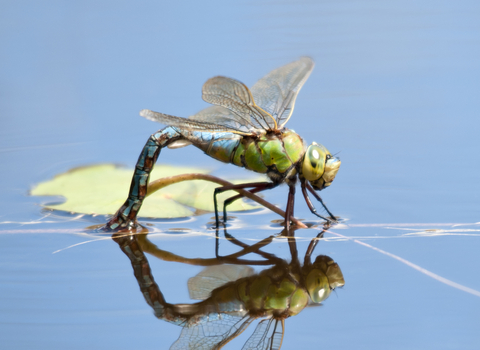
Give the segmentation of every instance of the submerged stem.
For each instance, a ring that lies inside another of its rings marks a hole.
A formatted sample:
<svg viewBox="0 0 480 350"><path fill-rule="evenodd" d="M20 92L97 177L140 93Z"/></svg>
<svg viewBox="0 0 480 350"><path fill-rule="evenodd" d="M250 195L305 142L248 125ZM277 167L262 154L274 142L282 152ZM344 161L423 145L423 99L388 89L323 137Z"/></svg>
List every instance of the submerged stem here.
<svg viewBox="0 0 480 350"><path fill-rule="evenodd" d="M158 179L149 183L147 189L147 196L163 188L173 184L185 181L196 180L202 180L212 182L219 184L223 186L230 186L234 184L214 176L205 174L192 173L194 174L184 174ZM243 189L235 189L234 191L238 192L239 194L252 200L267 208L281 216L285 219L285 213L284 211L263 199L248 191ZM299 228L306 228L308 227L297 219L291 217L291 221L295 223Z"/></svg>

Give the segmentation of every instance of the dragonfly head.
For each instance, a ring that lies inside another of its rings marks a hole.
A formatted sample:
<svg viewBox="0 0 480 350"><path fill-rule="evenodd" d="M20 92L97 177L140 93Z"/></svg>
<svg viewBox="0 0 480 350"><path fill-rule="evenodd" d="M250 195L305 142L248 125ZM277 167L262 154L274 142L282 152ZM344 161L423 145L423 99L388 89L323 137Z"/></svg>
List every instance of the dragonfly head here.
<svg viewBox="0 0 480 350"><path fill-rule="evenodd" d="M341 287L345 284L343 275L337 263L335 263L329 256L319 255L311 266L305 277L306 288L313 303L319 303L325 300L330 295L331 291L338 287Z"/></svg>
<svg viewBox="0 0 480 350"><path fill-rule="evenodd" d="M323 146L314 142L307 149L304 156L302 167L302 174L310 183L315 190L321 190L331 185L339 169L341 162L338 158L332 156L328 150Z"/></svg>

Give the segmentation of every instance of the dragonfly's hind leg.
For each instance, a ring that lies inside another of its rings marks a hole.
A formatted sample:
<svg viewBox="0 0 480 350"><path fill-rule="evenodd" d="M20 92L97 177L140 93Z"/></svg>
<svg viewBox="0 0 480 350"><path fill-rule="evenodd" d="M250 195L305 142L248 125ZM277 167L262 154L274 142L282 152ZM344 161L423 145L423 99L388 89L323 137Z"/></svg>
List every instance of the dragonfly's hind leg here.
<svg viewBox="0 0 480 350"><path fill-rule="evenodd" d="M150 136L139 157L136 165L129 192L128 198L122 206L103 228L108 231L112 230L129 229L136 227L136 218L147 192L147 187L150 174L162 148L182 138L182 137L173 127L167 127Z"/></svg>
<svg viewBox="0 0 480 350"><path fill-rule="evenodd" d="M311 256L320 239L324 238L324 233L328 231L332 224L328 221L324 224L322 231L318 233L316 237L315 237L311 240L304 257L304 266L312 265L311 264Z"/></svg>
<svg viewBox="0 0 480 350"><path fill-rule="evenodd" d="M219 228L219 220L217 200L217 194L230 190L241 189L252 187L254 188L249 192L256 193L265 190L271 189L279 185L271 182L258 182L256 183L248 183L229 186L219 187L214 190L214 203L215 213L216 227ZM244 197L240 195L236 195L229 198L224 202L223 212L224 218L224 222L227 222L226 208L229 204L242 197Z"/></svg>
<svg viewBox="0 0 480 350"><path fill-rule="evenodd" d="M312 213L318 217L319 217L325 220L330 223L336 223L337 221L335 217L329 210L323 202L321 198L309 184L304 180L302 182L301 180L301 185L302 193L309 208ZM327 212L330 216L331 217L327 218L317 213L317 211L310 199L307 192L307 189L314 195L317 200L321 203L323 207Z"/></svg>

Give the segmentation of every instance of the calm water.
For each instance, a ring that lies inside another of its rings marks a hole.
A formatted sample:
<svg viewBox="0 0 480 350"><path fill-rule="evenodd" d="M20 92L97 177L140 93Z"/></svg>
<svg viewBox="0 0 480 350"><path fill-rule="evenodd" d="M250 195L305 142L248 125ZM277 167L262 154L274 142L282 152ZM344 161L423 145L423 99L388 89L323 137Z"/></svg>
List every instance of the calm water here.
<svg viewBox="0 0 480 350"><path fill-rule="evenodd" d="M234 77L249 85L272 69L308 54L317 65L299 96L293 116L288 125L309 142L318 141L340 156L343 164L333 185L321 194L331 210L346 222L332 229L318 245L314 254L328 255L341 266L346 286L333 293L320 308L310 308L286 321L283 348L476 349L480 346L480 297L479 260L480 164L478 135L480 102L480 5L475 1L440 2L436 1L329 1L237 2L231 5L221 1L178 3L134 2L2 2L0 6L0 165L0 339L12 349L105 349L167 349L179 337L181 328L155 318L134 277L129 259L109 237L82 232L86 227L105 222L103 217L82 217L42 211L40 204L51 199L27 196L31 187L73 167L96 163L118 163L132 168L148 136L161 127L138 116L143 107L185 117L207 106L200 98L201 84L216 74ZM210 230L211 214L191 220L152 221L150 240L160 248L185 257L214 258L215 250L214 230ZM190 303L186 281L200 271L201 267L163 261L147 254L154 277L168 303ZM264 212L236 214L228 232L248 245L281 231L274 213ZM189 147L162 152L159 163L209 167L221 176L238 176L237 167L218 163ZM303 257L310 240L320 232L320 224L298 196L295 215L318 226L296 232L299 255ZM275 239L265 250L285 260L290 258L285 239ZM266 194L266 200L285 206L287 189L283 186ZM240 348L255 328L254 324L230 348ZM219 245L227 254L239 249L223 239ZM173 228L186 228L182 233L174 233Z"/></svg>

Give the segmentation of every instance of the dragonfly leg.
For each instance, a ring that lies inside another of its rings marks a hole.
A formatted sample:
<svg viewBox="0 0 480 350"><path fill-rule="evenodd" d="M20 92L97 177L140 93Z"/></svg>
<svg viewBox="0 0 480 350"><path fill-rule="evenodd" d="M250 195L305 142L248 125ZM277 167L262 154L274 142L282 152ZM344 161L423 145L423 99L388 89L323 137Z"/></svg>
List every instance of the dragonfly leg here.
<svg viewBox="0 0 480 350"><path fill-rule="evenodd" d="M103 230L110 231L124 229L131 229L136 227L136 218L147 192L147 187L150 174L162 148L173 142L183 138L173 127L167 127L150 136L141 153L138 159L132 179L128 197L123 205L104 227Z"/></svg>
<svg viewBox="0 0 480 350"><path fill-rule="evenodd" d="M304 180L301 183L302 193L309 208L312 213L318 217L322 218L328 222L332 222L332 223L336 222L336 218L335 217L328 209L321 198L309 184ZM315 198L319 201L330 216L330 218L327 218L317 213L317 211L310 199L307 192L307 189L313 194Z"/></svg>
<svg viewBox="0 0 480 350"><path fill-rule="evenodd" d="M288 196L287 205L285 213L285 226L287 233L287 235L290 235L290 225L291 219L294 215L294 207L295 191L296 191L295 187L295 183L289 183L289 191Z"/></svg>
<svg viewBox="0 0 480 350"><path fill-rule="evenodd" d="M235 201L243 197L243 196L239 194L234 196L233 196L224 201L223 210L223 219L225 223L227 220L227 212L226 207ZM256 187L248 191L253 194L262 191L266 190L271 189L277 186L276 184L272 183L267 183L271 185L269 186L264 186Z"/></svg>
<svg viewBox="0 0 480 350"><path fill-rule="evenodd" d="M327 221L324 225L322 231L318 233L316 237L312 239L309 245L305 254L304 261L304 265L311 265L311 256L319 240L323 238L325 232L331 227L331 223Z"/></svg>
<svg viewBox="0 0 480 350"><path fill-rule="evenodd" d="M227 232L225 228L225 236L229 242L238 246L242 248L246 251L250 250L250 253L254 253L259 255L271 262L272 264L276 263L280 263L284 260L277 257L273 254L262 251L261 248L271 243L276 236L271 236L258 242L251 246L244 243L238 240L233 236Z"/></svg>
<svg viewBox="0 0 480 350"><path fill-rule="evenodd" d="M219 219L217 201L217 194L230 190L241 189L252 187L257 190L256 193L265 189L270 189L275 187L278 185L270 182L258 182L256 183L248 183L229 186L225 186L214 189L214 203L215 213L216 227L219 228ZM236 196L232 197L226 200L234 199L231 202L241 197ZM226 216L225 205L224 208L224 219L226 222Z"/></svg>

